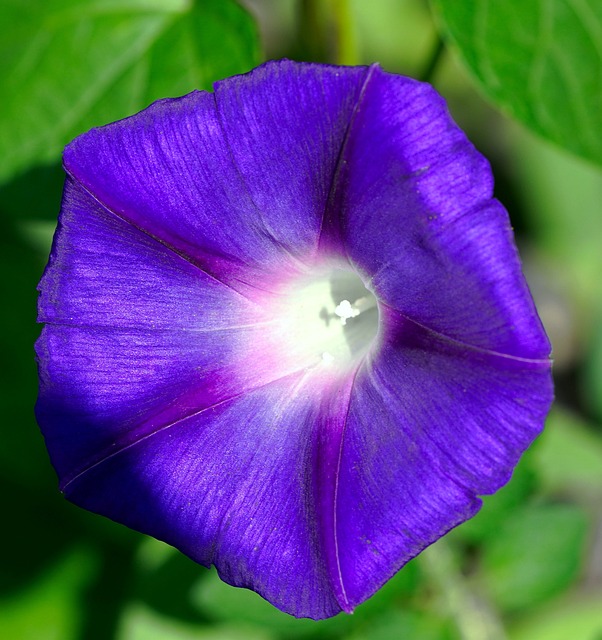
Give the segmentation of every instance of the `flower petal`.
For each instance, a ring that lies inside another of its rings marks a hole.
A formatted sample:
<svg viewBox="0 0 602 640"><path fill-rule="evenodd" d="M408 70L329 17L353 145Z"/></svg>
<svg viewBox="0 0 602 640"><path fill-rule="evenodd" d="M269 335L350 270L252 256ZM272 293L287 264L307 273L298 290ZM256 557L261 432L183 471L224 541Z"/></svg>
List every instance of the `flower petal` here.
<svg viewBox="0 0 602 640"><path fill-rule="evenodd" d="M39 319L47 323L37 344L41 390L36 409L56 470L63 483L99 458L161 426L286 374L291 371L257 366L257 344L270 327L258 307L231 288L219 282L158 241L106 210L73 180L66 181L60 225L48 267L40 284Z"/></svg>
<svg viewBox="0 0 602 640"><path fill-rule="evenodd" d="M477 496L495 491L508 481L521 454L540 432L552 398L552 385L549 362L508 357L477 350L468 353L464 345L451 342L396 314L386 319L389 333L378 354L368 360L356 377L341 447L336 506L336 534L340 568L347 601L352 607L366 599L409 560L449 530L473 515L481 505Z"/></svg>
<svg viewBox="0 0 602 640"><path fill-rule="evenodd" d="M322 480L314 472L314 443L318 437L321 389L308 383L304 373L299 373L215 406L164 427L118 450L84 471L65 486L65 493L71 501L168 542L204 565L215 564L222 579L232 584L253 589L281 609L298 616L327 617L342 610L333 594L327 566L323 559L315 507L315 485Z"/></svg>
<svg viewBox="0 0 602 640"><path fill-rule="evenodd" d="M315 253L338 155L366 73L366 68L341 69L283 61L262 66L251 73L216 83L216 93L194 92L180 99L159 101L134 117L83 134L67 147L64 157L65 169L110 210L187 256L210 273L235 286L260 282L266 273L285 273L287 260L291 267Z"/></svg>
<svg viewBox="0 0 602 640"><path fill-rule="evenodd" d="M538 318L521 272L508 217L502 206L492 199L492 178L489 165L450 118L442 98L428 85L386 73L375 67L368 79L345 146L334 202L340 207L326 234L344 246L353 263L366 277L379 300L420 323L450 337L468 344L517 356L541 358L549 354L550 346Z"/></svg>
<svg viewBox="0 0 602 640"><path fill-rule="evenodd" d="M238 319L254 315L255 307L249 300L217 280L156 239L115 215L96 200L72 178L68 178L65 187L59 224L48 266L40 283L39 322L84 326L147 329L220 330L238 323Z"/></svg>
<svg viewBox="0 0 602 640"><path fill-rule="evenodd" d="M41 283L40 320L47 324L37 345L41 383L37 414L64 491L73 502L167 541L203 564L215 564L225 581L256 590L286 612L318 618L353 609L420 550L479 509L479 494L492 492L507 481L520 454L537 435L552 397L547 342L523 279L506 212L492 197L490 168L447 115L441 99L426 85L387 74L375 67L348 69L281 61L217 84L215 95L200 92L157 103L136 117L83 134L64 152L67 180L59 229L48 268ZM348 346L342 325L362 313L354 297L321 304L335 289L326 273L345 272L351 263L374 294L379 316L379 333L341 359ZM339 338L335 355L328 350L333 333Z"/></svg>
<svg viewBox="0 0 602 640"><path fill-rule="evenodd" d="M233 157L253 201L262 213L270 237L302 260L316 251L321 228L341 150L368 72L366 67L343 68L312 64L301 64L284 60L261 66L251 74L232 78L216 83L216 102L224 133Z"/></svg>

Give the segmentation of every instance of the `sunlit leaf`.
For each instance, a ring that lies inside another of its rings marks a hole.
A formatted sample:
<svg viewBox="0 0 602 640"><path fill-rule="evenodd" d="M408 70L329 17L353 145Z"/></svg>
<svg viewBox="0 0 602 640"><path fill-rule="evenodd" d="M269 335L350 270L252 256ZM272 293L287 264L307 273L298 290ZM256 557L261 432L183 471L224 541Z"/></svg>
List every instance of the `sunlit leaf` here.
<svg viewBox="0 0 602 640"><path fill-rule="evenodd" d="M567 411L556 407L550 414L544 431L533 451L533 463L542 486L547 492L563 493L569 491L578 492L583 496L595 495L600 496L602 492L602 438L582 420Z"/></svg>
<svg viewBox="0 0 602 640"><path fill-rule="evenodd" d="M560 592L571 584L580 571L588 525L587 519L583 511L577 507L566 505L549 505L551 506L525 507L515 512L501 527L497 537L490 540L484 550L482 569L487 591L502 610L518 610L543 601Z"/></svg>
<svg viewBox="0 0 602 640"><path fill-rule="evenodd" d="M527 616L510 628L509 633L509 640L597 640L602 639L602 593L594 593L582 600L570 599L560 603L554 603L554 607L547 607L534 615Z"/></svg>
<svg viewBox="0 0 602 640"><path fill-rule="evenodd" d="M451 640L457 636L453 634L451 625L433 612L419 614L415 612L404 610L389 610L368 625L362 625L349 636L347 640L391 640L397 638L409 640Z"/></svg>
<svg viewBox="0 0 602 640"><path fill-rule="evenodd" d="M490 538L496 537L499 532L499 528L505 520L519 505L523 503L532 492L534 484L534 476L531 466L531 456L530 451L521 461L514 471L513 475L509 483L493 495L483 496L483 506L476 516L461 525L451 533L451 537L474 544L485 542Z"/></svg>
<svg viewBox="0 0 602 640"><path fill-rule="evenodd" d="M588 159L602 164L602 15L602 4L596 0L507 0L498 3L486 0L432 0L444 30L486 95L505 111L543 136Z"/></svg>
<svg viewBox="0 0 602 640"><path fill-rule="evenodd" d="M246 640L272 640L273 636L260 628L255 628L247 625L233 623L229 624L208 626L196 625L172 618L162 616L140 604L132 604L125 613L115 640L238 640L242 638Z"/></svg>
<svg viewBox="0 0 602 640"><path fill-rule="evenodd" d="M208 89L216 79L249 70L257 61L257 38L251 17L233 0L121 0L28 0L8 0L0 5L0 24L13 26L10 30L3 29L0 57L0 182L30 166L56 160L65 144L76 135L91 127L127 116L161 97L181 95L196 88Z"/></svg>

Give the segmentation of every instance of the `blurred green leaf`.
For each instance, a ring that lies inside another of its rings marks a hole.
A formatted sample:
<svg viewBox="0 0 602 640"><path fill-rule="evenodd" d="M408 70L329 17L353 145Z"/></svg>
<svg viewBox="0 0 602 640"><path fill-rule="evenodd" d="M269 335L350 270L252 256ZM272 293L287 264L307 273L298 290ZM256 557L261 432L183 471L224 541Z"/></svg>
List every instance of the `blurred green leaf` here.
<svg viewBox="0 0 602 640"><path fill-rule="evenodd" d="M351 617L343 614L331 619L316 621L305 619L297 619L280 611L255 593L246 589L236 588L226 584L219 579L215 570L211 570L210 579L200 581L193 593L193 599L200 610L207 613L217 622L226 622L234 619L249 625L268 630L278 635L282 635L288 638L300 638L328 632L339 632L350 629L353 622Z"/></svg>
<svg viewBox="0 0 602 640"><path fill-rule="evenodd" d="M168 545L147 536L140 547L136 560L135 574L133 594L135 599L157 615L166 618L174 618L184 622L197 624L207 621L207 616L194 605L192 594L197 584L210 576L206 568L201 566Z"/></svg>
<svg viewBox="0 0 602 640"><path fill-rule="evenodd" d="M446 34L457 48L463 60L487 96L502 109L541 135L590 160L602 164L602 7L602 3L589 0L508 0L502 2L490 2L486 0L432 0Z"/></svg>
<svg viewBox="0 0 602 640"><path fill-rule="evenodd" d="M0 130L0 183L28 167L56 160L65 144L78 134L93 126L107 123L134 113L158 98L181 95L196 88L207 89L219 78L249 70L258 62L258 43L252 18L233 0L110 0L7 0L0 5L1 42L0 49Z"/></svg>
<svg viewBox="0 0 602 640"><path fill-rule="evenodd" d="M600 496L602 492L602 439L583 421L573 414L556 406L550 413L543 433L538 440L533 452L533 463L540 483L544 491L560 494L570 492L584 496Z"/></svg>
<svg viewBox="0 0 602 640"><path fill-rule="evenodd" d="M566 505L551 505L525 508L515 512L502 526L497 537L490 540L483 550L482 568L484 580L488 591L498 606L504 610L519 610L543 601L567 588L579 574L588 526L588 521L584 512L578 507Z"/></svg>
<svg viewBox="0 0 602 640"><path fill-rule="evenodd" d="M535 482L534 474L531 468L531 451L528 451L515 469L510 482L493 495L482 496L483 505L478 514L452 531L449 537L473 544L484 542L488 539L498 535L499 528L507 517L521 504L523 504L534 488Z"/></svg>
<svg viewBox="0 0 602 640"><path fill-rule="evenodd" d="M399 638L406 640L451 640L457 637L454 632L451 624L443 620L433 610L426 613L420 613L409 611L399 611L389 610L360 629L355 631L349 636L347 640L391 640Z"/></svg>
<svg viewBox="0 0 602 640"><path fill-rule="evenodd" d="M29 169L3 184L0 183L0 216L4 218L12 218L16 220L44 220L55 225L60 205L65 174L61 165L57 158L55 163L48 165L40 165ZM48 250L45 250L45 258L48 254Z"/></svg>
<svg viewBox="0 0 602 640"><path fill-rule="evenodd" d="M364 628L367 622L369 628L373 620L382 618L386 613L396 609L408 610L414 603L414 597L419 597L424 586L424 575L417 557L409 562L369 599L358 606L353 615L356 627Z"/></svg>
<svg viewBox="0 0 602 640"><path fill-rule="evenodd" d="M548 607L534 615L529 616L512 626L509 631L509 640L602 640L602 634L602 592L581 600L570 599L560 603L554 603L553 607Z"/></svg>
<svg viewBox="0 0 602 640"><path fill-rule="evenodd" d="M195 625L171 618L162 616L140 604L134 604L127 609L116 637L119 640L239 640L243 638L247 640L270 640L275 637L261 629L235 623L207 626Z"/></svg>
<svg viewBox="0 0 602 640"><path fill-rule="evenodd" d="M464 640L502 640L503 632L500 636L502 624L494 610L466 574L466 558L462 556L458 547L450 543L449 539L444 538L439 540L425 550L419 557L430 587L427 593L430 597L429 608L430 613L446 614L455 631L455 636Z"/></svg>
<svg viewBox="0 0 602 640"><path fill-rule="evenodd" d="M50 252L53 238L56 226L54 222L50 221L30 220L25 220L17 226L17 230L27 244L36 252L43 255L48 255Z"/></svg>
<svg viewBox="0 0 602 640"><path fill-rule="evenodd" d="M516 127L510 127L506 134L512 142L512 149L509 161L512 165L528 217L527 225L532 228L532 235L540 250L552 260L557 271L549 274L550 266L545 269L553 282L565 279L580 301L577 312L589 316L594 309L602 310L602 291L599 285L599 275L602 269L602 252L599 247L602 234L602 218L600 207L602 199L602 170L562 151L531 135L526 135Z"/></svg>
<svg viewBox="0 0 602 640"><path fill-rule="evenodd" d="M593 334L589 342L585 366L583 372L582 385L584 401L588 409L600 421L602 421L602 295L600 295L600 305L595 318L593 320ZM602 448L602 440L599 440L600 447Z"/></svg>
<svg viewBox="0 0 602 640"><path fill-rule="evenodd" d="M0 449L0 469L14 481L28 488L40 488L49 481L54 482L54 474L49 476L49 463L42 439L35 422L33 409L37 392L37 379L33 348L33 344L39 332L35 325L36 307L36 297L35 286L42 272L46 255L37 251L30 245L10 225L4 225L0 237L0 271L4 277L0 278L0 295L8 312L0 315L0 348L4 370L11 373L4 375L0 400L0 407L3 423L11 428L5 428L3 445Z"/></svg>
<svg viewBox="0 0 602 640"><path fill-rule="evenodd" d="M376 2L365 2L365 0L349 0L354 22L357 27L357 38L363 64L370 64L377 61L390 71L418 76L424 69L425 61L431 53L436 33L428 8L421 0L403 0L380 0Z"/></svg>
<svg viewBox="0 0 602 640"><path fill-rule="evenodd" d="M411 594L417 590L420 577L417 562L411 561L367 601L358 606L353 615L341 614L329 619L317 621L306 619L296 619L280 611L252 591L233 587L221 581L213 569L207 579L200 580L194 589L192 596L193 600L200 611L216 621L225 622L232 619L265 629L287 638L326 637L341 637L353 630L371 628L375 621L380 620L382 616L398 608L410 609L412 605Z"/></svg>
<svg viewBox="0 0 602 640"><path fill-rule="evenodd" d="M49 571L27 589L13 593L10 598L0 600L0 637L8 639L63 640L76 640L79 636L83 615L78 596L83 588L91 582L97 570L97 559L90 551L80 548L74 549Z"/></svg>

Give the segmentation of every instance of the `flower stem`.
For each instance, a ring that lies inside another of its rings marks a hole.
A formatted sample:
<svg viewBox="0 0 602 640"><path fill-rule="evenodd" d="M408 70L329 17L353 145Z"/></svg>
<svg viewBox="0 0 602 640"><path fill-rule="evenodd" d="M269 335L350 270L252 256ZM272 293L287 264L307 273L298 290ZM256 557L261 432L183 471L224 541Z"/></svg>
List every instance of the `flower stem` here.
<svg viewBox="0 0 602 640"><path fill-rule="evenodd" d="M431 83L437 68L442 57L442 55L445 50L445 44L440 35L436 35L436 41L433 47L429 58L420 76L420 80Z"/></svg>
<svg viewBox="0 0 602 640"><path fill-rule="evenodd" d="M336 64L347 65L356 65L359 61L358 49L352 14L349 0L333 0L332 16L335 34L335 47L334 60Z"/></svg>
<svg viewBox="0 0 602 640"><path fill-rule="evenodd" d="M473 591L460 571L452 550L446 541L441 540L420 554L421 565L426 575L440 596L444 607L455 623L462 640L507 640L503 625L487 602Z"/></svg>
<svg viewBox="0 0 602 640"><path fill-rule="evenodd" d="M320 9L320 3L316 0L301 0L298 6L297 35L298 46L300 49L299 53L303 59L315 62L327 62L325 47L324 27Z"/></svg>

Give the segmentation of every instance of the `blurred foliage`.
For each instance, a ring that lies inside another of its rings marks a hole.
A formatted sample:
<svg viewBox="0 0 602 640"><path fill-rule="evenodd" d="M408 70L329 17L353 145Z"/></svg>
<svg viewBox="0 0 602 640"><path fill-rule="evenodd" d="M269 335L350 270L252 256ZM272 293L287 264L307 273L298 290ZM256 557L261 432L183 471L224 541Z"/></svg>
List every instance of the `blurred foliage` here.
<svg viewBox="0 0 602 640"><path fill-rule="evenodd" d="M482 89L496 104L537 132L586 158L602 163L602 138L599 134L602 125L602 3L588 0L547 0L543 2L508 0L503 2L434 0L444 33L451 39Z"/></svg>
<svg viewBox="0 0 602 640"><path fill-rule="evenodd" d="M2 23L11 29L4 29L0 54L0 75L3 79L0 107L0 126L4 131L0 141L0 181L31 165L55 160L64 146L76 135L90 128L128 116L160 98L181 95L195 89L210 89L213 81L229 75L247 71L258 62L258 50L253 21L233 0L118 0L41 0L37 1L5 0L2 6Z"/></svg>
<svg viewBox="0 0 602 640"><path fill-rule="evenodd" d="M578 576L585 545L588 522L581 508L573 505L529 505L515 510L509 514L496 534L483 545L482 569L484 583L495 604L503 611L524 609L564 590Z"/></svg>
<svg viewBox="0 0 602 640"><path fill-rule="evenodd" d="M316 638L362 640L599 640L602 635L602 179L600 167L568 155L567 150L602 163L602 5L596 0L525 0L494 3L478 0L384 0L222 0L4 0L0 5L0 234L4 310L0 333L5 373L1 398L4 424L0 468L5 503L0 578L0 637L18 640L151 640ZM250 592L230 587L171 548L71 506L61 498L32 413L37 388L34 359L36 286L49 250L62 190L61 149L71 138L87 128L132 114L156 99L210 86L218 78L250 69L263 59L282 56L303 60L366 64L378 61L388 70L430 79L447 98L453 115L491 160L496 178L496 195L508 206L521 246L525 270L554 346L557 400L543 435L524 456L507 486L493 496L486 496L480 513L409 564L355 613L320 622L292 619ZM539 138L498 112L498 108L535 132Z"/></svg>

